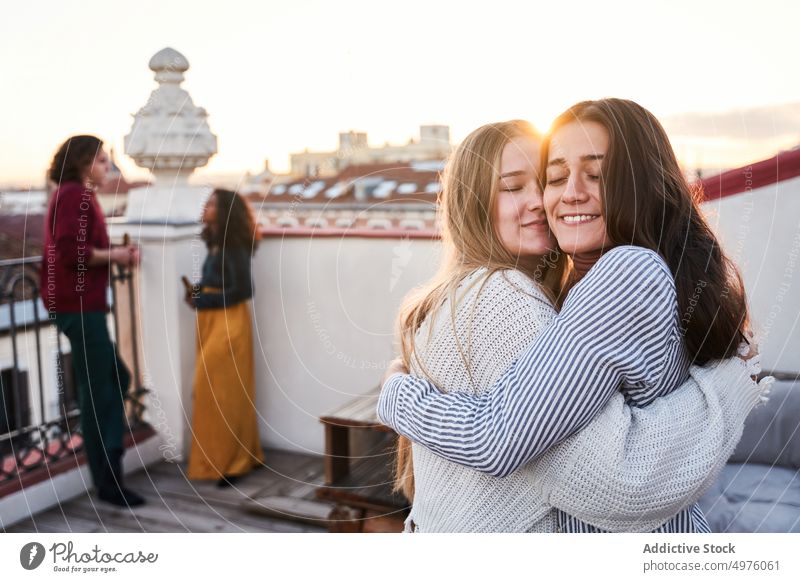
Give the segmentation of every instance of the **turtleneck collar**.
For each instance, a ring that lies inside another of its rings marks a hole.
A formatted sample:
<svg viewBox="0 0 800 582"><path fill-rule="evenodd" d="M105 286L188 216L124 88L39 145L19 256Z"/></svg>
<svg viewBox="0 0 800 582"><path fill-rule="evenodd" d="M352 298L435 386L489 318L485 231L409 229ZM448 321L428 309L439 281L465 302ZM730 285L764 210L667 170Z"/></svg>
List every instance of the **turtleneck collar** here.
<svg viewBox="0 0 800 582"><path fill-rule="evenodd" d="M582 253L571 255L573 266L573 275L576 282L583 278L600 258L609 248L606 247L584 253Z"/></svg>

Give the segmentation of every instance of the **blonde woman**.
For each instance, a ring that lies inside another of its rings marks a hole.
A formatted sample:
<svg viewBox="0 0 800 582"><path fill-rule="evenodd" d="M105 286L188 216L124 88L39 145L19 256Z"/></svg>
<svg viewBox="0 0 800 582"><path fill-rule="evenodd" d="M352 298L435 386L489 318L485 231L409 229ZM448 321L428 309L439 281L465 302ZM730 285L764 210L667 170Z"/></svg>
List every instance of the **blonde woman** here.
<svg viewBox="0 0 800 582"><path fill-rule="evenodd" d="M579 519L597 523L597 515L604 516L602 527L612 531L674 531L665 522L696 500L726 462L740 436L745 416L759 399L760 388L749 378L753 368L735 357L713 368L692 367L691 376L679 389L644 408L628 407L618 392L586 429L549 450L547 454L505 477L497 477L454 463L403 437L399 438L396 485L413 503L405 531L438 532L492 532L557 531L557 508ZM539 136L526 121L513 121L482 126L467 137L452 156L445 173L442 200L445 259L436 279L406 302L399 318L403 357L414 375L431 380L442 392L468 390L477 395L493 384L553 319L565 271L564 260L556 251L547 225L538 178ZM550 507L549 492L558 491L559 508ZM668 458L680 458L680 467L663 464ZM462 435L452 434L439 437L458 440ZM658 495L649 494L657 483ZM597 492L587 500L586 491Z"/></svg>

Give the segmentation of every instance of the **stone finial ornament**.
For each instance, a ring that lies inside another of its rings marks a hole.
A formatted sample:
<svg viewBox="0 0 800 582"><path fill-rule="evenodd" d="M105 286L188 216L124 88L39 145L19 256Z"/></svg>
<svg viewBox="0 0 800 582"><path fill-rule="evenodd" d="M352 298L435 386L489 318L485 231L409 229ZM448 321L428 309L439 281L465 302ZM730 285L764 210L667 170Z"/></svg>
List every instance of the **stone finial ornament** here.
<svg viewBox="0 0 800 582"><path fill-rule="evenodd" d="M207 122L208 115L205 109L194 104L188 92L180 86L184 79L184 74L189 68L189 63L185 56L171 48L164 48L151 58L148 66L155 74L155 80L159 85L151 94L147 102L134 116L134 121L130 132L124 139L125 151L139 166L150 170L155 176L157 186L183 184L195 168L204 166L217 151L217 138L211 131Z"/></svg>

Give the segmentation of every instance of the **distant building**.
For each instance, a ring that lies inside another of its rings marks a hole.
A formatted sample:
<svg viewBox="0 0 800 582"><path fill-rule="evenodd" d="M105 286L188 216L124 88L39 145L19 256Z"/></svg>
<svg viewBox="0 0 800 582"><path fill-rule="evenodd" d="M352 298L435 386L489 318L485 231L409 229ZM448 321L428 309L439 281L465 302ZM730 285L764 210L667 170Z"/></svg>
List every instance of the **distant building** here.
<svg viewBox="0 0 800 582"><path fill-rule="evenodd" d="M301 153L295 153L290 155L290 171L292 175L306 177L327 177L334 176L349 166L355 165L421 162L446 159L452 149L449 126L444 125L421 125L419 140L411 140L405 145L392 145L388 144L378 147L369 147L366 133L350 131L339 134L339 146L336 151L324 152L312 152L307 150Z"/></svg>
<svg viewBox="0 0 800 582"><path fill-rule="evenodd" d="M264 169L259 174L251 175L248 171L245 176L244 183L238 188L239 192L245 195L257 195L266 196L275 180L276 176L270 169L269 164L269 160L265 160Z"/></svg>
<svg viewBox="0 0 800 582"><path fill-rule="evenodd" d="M11 190L0 190L0 215L37 214L42 214L47 202L47 193L43 190Z"/></svg>
<svg viewBox="0 0 800 582"><path fill-rule="evenodd" d="M44 217L41 212L32 213L21 212L17 213L0 213L0 260L18 259L24 257L41 256L43 251Z"/></svg>
<svg viewBox="0 0 800 582"><path fill-rule="evenodd" d="M436 205L441 186L440 173L444 166L444 161L428 161L424 162L352 164L333 176L293 177L276 177L266 195L254 195L248 196L258 213L259 223L268 227L354 228L420 230L434 230L436 226Z"/></svg>
<svg viewBox="0 0 800 582"><path fill-rule="evenodd" d="M111 166L106 183L97 193L97 198L106 216L122 216L125 212L128 192L132 189L142 187L149 185L149 181L135 181L131 182L127 181L117 163L114 148L111 148L110 157L110 162Z"/></svg>

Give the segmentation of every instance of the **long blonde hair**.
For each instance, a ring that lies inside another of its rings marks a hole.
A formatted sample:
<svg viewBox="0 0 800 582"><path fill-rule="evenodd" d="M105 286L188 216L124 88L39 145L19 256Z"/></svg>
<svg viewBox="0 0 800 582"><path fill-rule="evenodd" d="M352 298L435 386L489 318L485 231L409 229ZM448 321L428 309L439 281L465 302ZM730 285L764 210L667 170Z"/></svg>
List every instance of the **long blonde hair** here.
<svg viewBox="0 0 800 582"><path fill-rule="evenodd" d="M441 217L444 258L437 274L427 284L413 292L405 299L399 314L399 334L402 358L410 369L412 360L430 380L434 381L415 349L415 336L426 317L435 318L438 310L446 300L450 300L452 322L454 326L456 290L462 279L477 268L485 267L491 272L510 269L521 270L539 282L554 302L560 289L565 271L565 257L556 251L541 260L534 270L527 261L521 261L502 244L493 220L499 191L501 156L506 145L513 139L524 137L540 141L540 136L530 123L521 119L484 125L470 133L452 154L443 173L443 186L439 201ZM413 500L414 488L411 441L401 435L397 443L394 490L402 492L409 500ZM462 359L466 360L465 349L460 349Z"/></svg>

